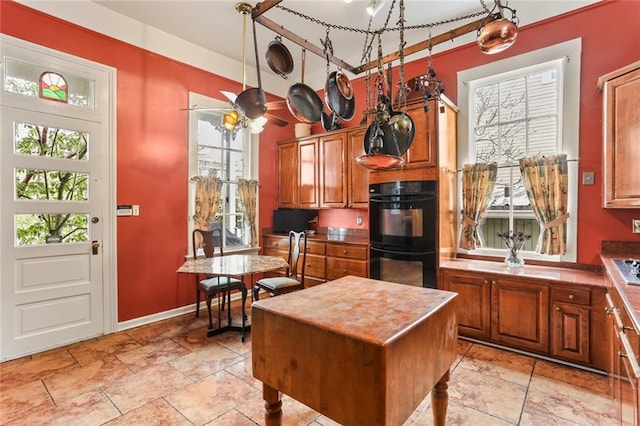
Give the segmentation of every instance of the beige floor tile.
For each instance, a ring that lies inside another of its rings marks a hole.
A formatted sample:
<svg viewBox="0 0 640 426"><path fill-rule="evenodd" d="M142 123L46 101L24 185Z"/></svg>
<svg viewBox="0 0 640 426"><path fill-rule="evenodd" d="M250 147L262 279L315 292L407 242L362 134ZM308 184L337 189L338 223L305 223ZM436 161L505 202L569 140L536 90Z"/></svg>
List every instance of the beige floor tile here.
<svg viewBox="0 0 640 426"><path fill-rule="evenodd" d="M524 403L527 387L489 375L459 367L452 374L449 386L449 401L455 401L459 404L469 407L511 423L517 423Z"/></svg>
<svg viewBox="0 0 640 426"><path fill-rule="evenodd" d="M522 414L519 426L538 426L542 425L549 426L581 426L580 424L557 417L551 413L534 408L530 405L525 404L525 407ZM602 426L606 426L605 422Z"/></svg>
<svg viewBox="0 0 640 426"><path fill-rule="evenodd" d="M0 392L0 424L4 425L13 421L21 418L26 414L30 412L42 410L46 408L51 408L55 405L41 380L34 380L34 381L17 386L11 388Z"/></svg>
<svg viewBox="0 0 640 426"><path fill-rule="evenodd" d="M155 341L141 347L116 355L118 359L122 361L128 368L135 372L143 370L151 366L161 364L176 359L189 353L189 351L173 341L169 339L164 339L160 341Z"/></svg>
<svg viewBox="0 0 640 426"><path fill-rule="evenodd" d="M580 387L593 391L610 394L609 380L607 376L551 362L542 360L537 360L534 368L533 375L545 377L561 381Z"/></svg>
<svg viewBox="0 0 640 426"><path fill-rule="evenodd" d="M0 392L5 392L17 386L50 376L54 374L74 367L78 365L69 352L65 349L58 349L50 351L13 361L2 367L0 371Z"/></svg>
<svg viewBox="0 0 640 426"><path fill-rule="evenodd" d="M185 328L183 327L184 317L178 317L156 322L151 324L127 330L126 333L140 344L145 345L176 336L185 332Z"/></svg>
<svg viewBox="0 0 640 426"><path fill-rule="evenodd" d="M179 371L195 381L216 373L243 360L242 356L216 343L212 343L207 347L198 350L184 355L169 362L173 366Z"/></svg>
<svg viewBox="0 0 640 426"><path fill-rule="evenodd" d="M71 399L52 407L41 407L28 413L15 422L16 425L58 425L62 426L75 425L100 425L110 420L119 417L120 413L107 397L100 390L94 390Z"/></svg>
<svg viewBox="0 0 640 426"><path fill-rule="evenodd" d="M244 358L237 363L224 369L226 371L241 379L246 383L261 390L262 388L262 382L259 380L254 378L252 374L252 362L250 357L248 358Z"/></svg>
<svg viewBox="0 0 640 426"><path fill-rule="evenodd" d="M534 365L534 360L530 357L483 345L475 344L466 353L459 366L467 369L522 385L527 386L530 380Z"/></svg>
<svg viewBox="0 0 640 426"><path fill-rule="evenodd" d="M297 426L310 424L319 418L320 414L314 410L286 395L282 395L282 413L283 411L282 422L282 426ZM262 392L258 392L253 398L239 402L237 406L238 411L242 413L256 423L262 425L264 424L264 413L265 415L264 401L262 398Z"/></svg>
<svg viewBox="0 0 640 426"><path fill-rule="evenodd" d="M614 424L615 407L614 402L607 394L596 392L574 385L540 376L534 376L529 387L525 403L526 408L539 410L568 421L584 425L601 425Z"/></svg>
<svg viewBox="0 0 640 426"><path fill-rule="evenodd" d="M120 360L111 355L111 356L93 362L82 367L78 367L50 376L43 381L56 404L63 401L116 381L124 376L133 374L131 370L124 365Z"/></svg>
<svg viewBox="0 0 640 426"><path fill-rule="evenodd" d="M217 418L206 424L206 426L254 426L257 424L236 410L232 409Z"/></svg>
<svg viewBox="0 0 640 426"><path fill-rule="evenodd" d="M455 401L450 401L448 405L446 420L446 426L467 426L471 425L494 426L507 426L516 424L484 413L473 408L462 405ZM413 415L405 424L405 426L433 426L433 415L431 410L426 410L414 418Z"/></svg>
<svg viewBox="0 0 640 426"><path fill-rule="evenodd" d="M71 354L77 361L81 365L85 365L108 356L117 354L141 347L142 346L131 337L125 333L114 333L71 345L68 348Z"/></svg>
<svg viewBox="0 0 640 426"><path fill-rule="evenodd" d="M122 413L126 413L144 405L156 399L167 395L192 383L192 381L167 363L152 367L135 374L124 377L113 383L104 387L104 391Z"/></svg>
<svg viewBox="0 0 640 426"><path fill-rule="evenodd" d="M110 426L147 426L151 424L157 425L188 426L192 424L174 408L163 399L161 398L148 403L143 406L136 409L107 423Z"/></svg>
<svg viewBox="0 0 640 426"><path fill-rule="evenodd" d="M165 399L192 423L197 425L201 425L211 421L235 407L240 402L261 395L260 391L227 372L222 371L184 387L177 391L166 396Z"/></svg>

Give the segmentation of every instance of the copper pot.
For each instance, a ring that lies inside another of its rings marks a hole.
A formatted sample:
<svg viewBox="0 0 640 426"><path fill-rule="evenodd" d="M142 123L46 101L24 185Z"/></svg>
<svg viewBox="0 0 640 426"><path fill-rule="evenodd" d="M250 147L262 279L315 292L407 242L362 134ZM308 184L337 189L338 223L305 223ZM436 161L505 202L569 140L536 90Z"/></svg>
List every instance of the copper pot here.
<svg viewBox="0 0 640 426"><path fill-rule="evenodd" d="M508 48L515 42L517 35L517 27L514 22L505 18L499 17L478 30L477 42L480 49L483 53L490 54L498 53Z"/></svg>
<svg viewBox="0 0 640 426"><path fill-rule="evenodd" d="M271 69L273 71L285 79L293 71L294 65L293 59L291 53L283 43L280 36L277 36L274 40L269 43L265 56L267 63Z"/></svg>

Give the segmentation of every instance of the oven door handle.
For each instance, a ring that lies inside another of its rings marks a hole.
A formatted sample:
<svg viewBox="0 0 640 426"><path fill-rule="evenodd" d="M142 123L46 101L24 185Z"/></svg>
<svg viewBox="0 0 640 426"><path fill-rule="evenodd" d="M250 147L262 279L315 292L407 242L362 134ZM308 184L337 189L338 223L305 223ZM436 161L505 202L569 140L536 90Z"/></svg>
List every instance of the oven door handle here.
<svg viewBox="0 0 640 426"><path fill-rule="evenodd" d="M435 201L435 197L423 197L419 198L401 199L378 198L371 197L369 201L375 203L407 203L426 202L430 202Z"/></svg>
<svg viewBox="0 0 640 426"><path fill-rule="evenodd" d="M370 249L374 251L382 253L394 254L403 255L414 256L418 256L432 254L435 252L433 250L417 252L414 251L410 252L404 251L400 251L385 249L378 248L371 246L370 245Z"/></svg>

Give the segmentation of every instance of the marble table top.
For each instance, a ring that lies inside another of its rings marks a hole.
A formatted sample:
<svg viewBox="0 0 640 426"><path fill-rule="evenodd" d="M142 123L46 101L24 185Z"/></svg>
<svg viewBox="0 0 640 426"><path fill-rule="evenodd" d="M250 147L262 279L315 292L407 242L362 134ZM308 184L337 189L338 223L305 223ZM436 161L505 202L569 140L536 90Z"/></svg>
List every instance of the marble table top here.
<svg viewBox="0 0 640 426"><path fill-rule="evenodd" d="M289 266L286 261L280 257L276 256L234 254L232 255L218 256L218 257L187 260L177 271L179 273L204 274L228 276L235 276L256 273L271 271Z"/></svg>

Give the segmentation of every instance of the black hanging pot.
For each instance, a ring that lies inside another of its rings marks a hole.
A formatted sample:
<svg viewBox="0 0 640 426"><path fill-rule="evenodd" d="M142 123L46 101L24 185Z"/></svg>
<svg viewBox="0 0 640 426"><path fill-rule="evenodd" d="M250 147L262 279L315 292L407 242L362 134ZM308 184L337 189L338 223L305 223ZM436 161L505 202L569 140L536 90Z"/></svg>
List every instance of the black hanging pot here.
<svg viewBox="0 0 640 426"><path fill-rule="evenodd" d="M405 134L395 131L390 123L379 124L383 133L382 138L383 144L382 149L379 153L396 156L400 156L407 152L413 141L415 134L415 127L412 127L412 130ZM371 154L371 148L370 146L372 137L375 136L376 126L375 120L368 128L365 134L364 141L364 151Z"/></svg>
<svg viewBox="0 0 640 426"><path fill-rule="evenodd" d="M310 124L318 122L322 120L323 108L322 100L316 92L308 86L304 84L304 76L306 51L303 49L302 55L301 76L301 82L293 84L289 89L286 98L287 106L292 115L299 121Z"/></svg>
<svg viewBox="0 0 640 426"><path fill-rule="evenodd" d="M291 54L287 47L283 44L280 36L277 36L274 40L269 43L265 56L267 63L272 70L286 80L289 74L293 71L294 65L293 59Z"/></svg>
<svg viewBox="0 0 640 426"><path fill-rule="evenodd" d="M252 19L253 25L254 51L255 51L257 73L258 87L246 89L241 92L236 99L235 104L248 119L256 119L263 116L267 110L267 104L266 95L261 86L261 78L257 45L255 21Z"/></svg>
<svg viewBox="0 0 640 426"><path fill-rule="evenodd" d="M325 102L331 111L332 111L340 118L345 121L348 121L352 119L355 113L355 98L353 95L353 89L347 76L341 71L332 71L328 77L325 86Z"/></svg>

